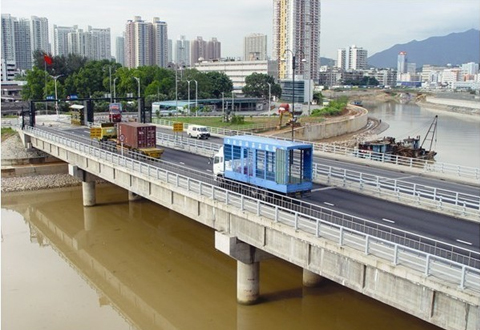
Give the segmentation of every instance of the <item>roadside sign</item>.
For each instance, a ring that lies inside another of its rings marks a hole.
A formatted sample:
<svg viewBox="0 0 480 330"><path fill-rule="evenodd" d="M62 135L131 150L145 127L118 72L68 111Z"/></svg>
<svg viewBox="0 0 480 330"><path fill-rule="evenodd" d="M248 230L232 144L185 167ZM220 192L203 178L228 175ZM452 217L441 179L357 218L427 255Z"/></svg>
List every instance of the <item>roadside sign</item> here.
<svg viewBox="0 0 480 330"><path fill-rule="evenodd" d="M47 95L46 100L54 100L55 98L55 96L48 96Z"/></svg>
<svg viewBox="0 0 480 330"><path fill-rule="evenodd" d="M181 123L177 122L173 124L173 131L176 132L183 132L183 123Z"/></svg>
<svg viewBox="0 0 480 330"><path fill-rule="evenodd" d="M120 134L119 136L119 140L123 143L125 140L125 135L124 134Z"/></svg>

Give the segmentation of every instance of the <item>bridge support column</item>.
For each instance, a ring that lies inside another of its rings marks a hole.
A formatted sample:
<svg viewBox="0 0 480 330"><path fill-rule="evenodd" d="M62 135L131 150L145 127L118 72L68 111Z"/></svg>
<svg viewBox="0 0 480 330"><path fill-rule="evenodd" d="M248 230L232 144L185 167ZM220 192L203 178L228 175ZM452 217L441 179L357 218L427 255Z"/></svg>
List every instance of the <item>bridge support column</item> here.
<svg viewBox="0 0 480 330"><path fill-rule="evenodd" d="M323 277L304 268L303 271L303 285L307 287L314 287L318 285L323 279Z"/></svg>
<svg viewBox="0 0 480 330"><path fill-rule="evenodd" d="M95 191L96 186L95 181L92 181L88 182L82 182L83 205L84 206L94 206L96 203L96 189Z"/></svg>
<svg viewBox="0 0 480 330"><path fill-rule="evenodd" d="M128 200L131 201L137 201L141 199L143 198L141 196L134 193L135 192L128 191Z"/></svg>
<svg viewBox="0 0 480 330"><path fill-rule="evenodd" d="M237 302L241 304L246 304L248 305L256 303L259 297L259 281L260 261L267 259L272 258L270 254L246 243L241 241L236 237L225 233L215 232L215 248L224 253L237 260Z"/></svg>
<svg viewBox="0 0 480 330"><path fill-rule="evenodd" d="M259 295L259 278L260 264L259 262L255 262L247 264L237 260L237 301L238 303L247 305L256 303L258 299Z"/></svg>
<svg viewBox="0 0 480 330"><path fill-rule="evenodd" d="M88 172L81 169L76 166L68 164L69 174L78 179L82 181L83 206L94 206L96 203L96 190L95 192L96 185L95 181L96 177Z"/></svg>

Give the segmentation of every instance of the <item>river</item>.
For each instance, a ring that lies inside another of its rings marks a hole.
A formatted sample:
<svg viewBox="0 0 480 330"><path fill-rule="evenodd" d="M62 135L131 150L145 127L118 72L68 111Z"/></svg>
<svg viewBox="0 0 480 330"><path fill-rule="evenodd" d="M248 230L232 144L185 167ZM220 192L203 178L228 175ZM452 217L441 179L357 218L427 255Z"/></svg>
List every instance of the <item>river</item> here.
<svg viewBox="0 0 480 330"><path fill-rule="evenodd" d="M128 203L126 191L106 184L97 186L97 206L87 208L82 206L82 195L80 187L33 192L2 194L2 329L16 330L33 329L63 330L88 329L135 329L139 330L162 329L244 329L405 330L433 330L438 328L416 318L326 279L318 288L308 289L302 287L302 270L277 258L261 262L260 286L261 302L253 306L244 306L236 304L236 261L214 249L214 230L146 200Z"/></svg>
<svg viewBox="0 0 480 330"><path fill-rule="evenodd" d="M437 111L424 108L417 105L408 103L404 104L396 102L378 103L364 102L363 106L369 110L369 115L388 123L390 127L384 132L380 136L390 136L395 137L397 142L409 137L421 136L421 141L424 139L435 116L438 115L437 135L432 144L432 149L437 152L435 159L438 162L459 165L469 167L480 168L480 115L474 115L460 114L444 111ZM429 136L423 145L428 150L430 148L431 136Z"/></svg>

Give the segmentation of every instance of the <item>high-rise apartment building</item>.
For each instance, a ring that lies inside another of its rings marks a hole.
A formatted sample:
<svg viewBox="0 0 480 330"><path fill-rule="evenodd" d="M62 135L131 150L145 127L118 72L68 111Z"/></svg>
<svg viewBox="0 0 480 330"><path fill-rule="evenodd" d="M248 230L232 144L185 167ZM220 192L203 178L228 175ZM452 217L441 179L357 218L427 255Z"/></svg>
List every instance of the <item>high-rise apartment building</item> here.
<svg viewBox="0 0 480 330"><path fill-rule="evenodd" d="M116 37L115 48L116 49L115 56L116 62L122 65L123 66L125 66L125 37L123 36L118 36L120 37Z"/></svg>
<svg viewBox="0 0 480 330"><path fill-rule="evenodd" d="M31 16L31 47L32 51L39 50L45 53L50 53L49 35L48 20L47 18L43 17Z"/></svg>
<svg viewBox="0 0 480 330"><path fill-rule="evenodd" d="M158 16L153 18L153 24L142 20L140 16L135 16L133 20L127 21L125 35L125 65L130 68L135 68L140 66L155 65L166 67L168 59L168 42L167 23L159 20Z"/></svg>
<svg viewBox="0 0 480 330"><path fill-rule="evenodd" d="M338 49L337 52L337 56L336 67L341 69L343 70L347 70L348 66L347 61L347 53L346 49Z"/></svg>
<svg viewBox="0 0 480 330"><path fill-rule="evenodd" d="M56 56L68 56L69 52L69 33L74 33L78 28L78 26L69 27L65 27L54 25L53 26L54 47L53 54ZM75 46L70 46L73 47Z"/></svg>
<svg viewBox="0 0 480 330"><path fill-rule="evenodd" d="M179 37L181 38L177 40L176 39L175 52L175 63L182 65L182 63L187 66L191 66L190 53L190 41L186 39L187 38L183 35Z"/></svg>
<svg viewBox="0 0 480 330"><path fill-rule="evenodd" d="M2 41L1 48L1 55L2 61L9 62L15 62L15 43L14 22L15 18L14 18L9 14L1 14L1 43Z"/></svg>
<svg viewBox="0 0 480 330"><path fill-rule="evenodd" d="M244 61L252 61L259 60L263 61L267 59L267 36L264 34L254 33L244 37Z"/></svg>
<svg viewBox="0 0 480 330"><path fill-rule="evenodd" d="M366 70L368 67L367 60L368 56L368 52L362 48L354 45L349 48L348 60L349 66L348 64L348 69L357 70Z"/></svg>
<svg viewBox="0 0 480 330"><path fill-rule="evenodd" d="M32 68L32 56L31 39L31 35L30 20L25 18L14 19L15 53L15 60L17 69L23 71L28 70Z"/></svg>
<svg viewBox="0 0 480 330"><path fill-rule="evenodd" d="M154 17L152 25L152 36L153 55L152 57L153 61L150 65L157 65L160 67L167 67L168 61L168 31L167 22L161 21L158 17Z"/></svg>
<svg viewBox="0 0 480 330"><path fill-rule="evenodd" d="M194 66L194 64L203 60L206 60L208 56L207 51L207 42L200 36L198 36L197 39L193 40L191 44L191 66Z"/></svg>
<svg viewBox="0 0 480 330"><path fill-rule="evenodd" d="M366 70L368 67L367 60L368 56L368 52L362 48L353 45L346 49L337 49L337 58L336 67L341 69L345 71L352 70Z"/></svg>
<svg viewBox="0 0 480 330"><path fill-rule="evenodd" d="M292 61L294 53L296 59L295 68L295 75L302 75L307 79L311 79L318 80L320 57L320 0L274 0L273 25L273 38L272 59L277 60L279 65L279 79L291 79L293 75ZM281 60L286 58L286 62Z"/></svg>
<svg viewBox="0 0 480 330"><path fill-rule="evenodd" d="M216 37L213 37L207 44L207 60L219 60L221 57L221 44Z"/></svg>

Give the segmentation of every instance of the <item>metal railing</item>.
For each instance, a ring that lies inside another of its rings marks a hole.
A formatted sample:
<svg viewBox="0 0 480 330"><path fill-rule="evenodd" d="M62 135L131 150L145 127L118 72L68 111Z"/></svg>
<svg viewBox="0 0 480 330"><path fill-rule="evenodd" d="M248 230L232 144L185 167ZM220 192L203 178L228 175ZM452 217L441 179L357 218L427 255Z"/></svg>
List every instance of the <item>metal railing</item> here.
<svg viewBox="0 0 480 330"><path fill-rule="evenodd" d="M313 179L315 183L332 185L334 184L343 188L369 194L374 195L380 198L420 207L451 215L464 217L475 221L480 222L480 196L466 194L458 192L417 184L395 179L367 174L361 172L314 163L313 166ZM157 132L157 144L209 157L212 157L218 150L220 146L207 140L199 140L186 137L176 136L170 134Z"/></svg>
<svg viewBox="0 0 480 330"><path fill-rule="evenodd" d="M473 183L480 184L480 168L469 167L445 163L440 163L429 160L425 160L374 152L367 153L356 148L351 148L333 144L296 140L297 142L308 143L312 144L315 152L338 155L342 156L387 164L402 166L420 170L426 173L438 173L466 179L471 179ZM221 136L244 135L255 135L249 131L244 131L213 127L209 127L210 133ZM163 126L173 126L173 121L165 119L161 119L156 122ZM285 138L270 136L272 138L283 140L290 140Z"/></svg>
<svg viewBox="0 0 480 330"><path fill-rule="evenodd" d="M372 255L388 261L395 265L401 265L418 271L427 276L432 276L454 284L460 288L480 292L480 260L477 253L470 251L468 255L458 256L454 249L461 249L452 246L450 251L423 242L421 238L416 237L415 242L418 247L404 246L403 242L411 242L415 238L409 238L406 232L402 243L372 235L368 232L363 232L355 228L346 226L343 218L354 217L333 211L318 207L320 213L307 214L279 205L258 199L258 195L253 197L230 190L141 161L133 159L80 142L63 137L56 134L29 127L25 130L28 134L38 137L72 148L82 154L102 159L116 166L124 167L153 180L159 180L170 184L182 190L194 193L256 215L270 219L274 222L281 223L311 234L318 238L322 238L335 242L341 246L347 246L360 251L368 255ZM444 251L445 255L434 255L427 248ZM454 254L464 260L454 261L450 259Z"/></svg>
<svg viewBox="0 0 480 330"><path fill-rule="evenodd" d="M412 205L470 219L475 221L480 222L480 196L467 194L449 190L418 184L390 178L377 176L356 171L319 164L314 164L314 178L316 182L332 185L333 184L349 190L358 190L364 193L393 201L398 201L408 205Z"/></svg>

